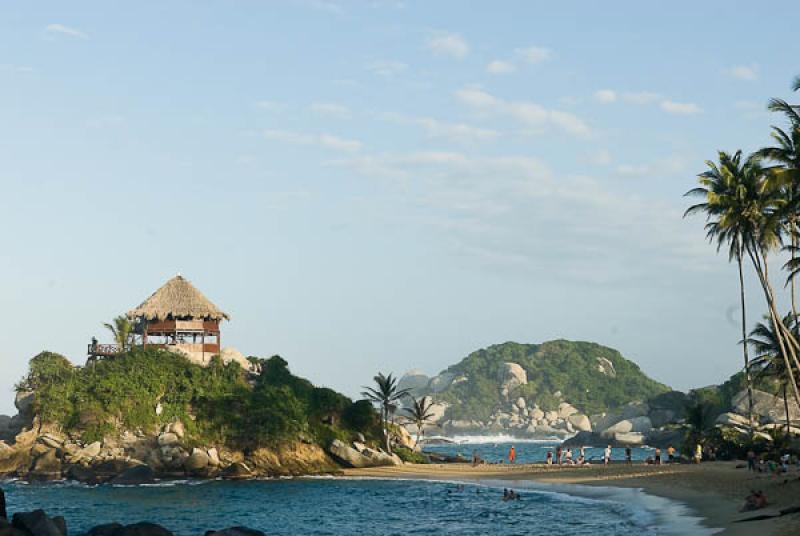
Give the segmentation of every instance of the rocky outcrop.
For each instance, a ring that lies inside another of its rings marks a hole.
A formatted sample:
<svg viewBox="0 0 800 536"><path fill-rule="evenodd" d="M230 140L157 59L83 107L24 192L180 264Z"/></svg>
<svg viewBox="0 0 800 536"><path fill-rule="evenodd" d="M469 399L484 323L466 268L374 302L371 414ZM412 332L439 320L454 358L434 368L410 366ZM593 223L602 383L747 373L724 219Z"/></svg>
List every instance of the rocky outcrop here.
<svg viewBox="0 0 800 536"><path fill-rule="evenodd" d="M369 448L362 448L360 451L354 447L349 446L336 438L329 447L328 451L334 458L346 467L356 468L401 465L402 461L395 455L390 455L382 451Z"/></svg>
<svg viewBox="0 0 800 536"><path fill-rule="evenodd" d="M754 389L753 392L753 413L760 423L785 423L786 419L785 407L782 398L766 392ZM735 395L732 399L733 412L740 415L746 416L748 413L748 402L747 391L743 390ZM800 408L795 404L790 401L789 408L789 415L790 421L800 423Z"/></svg>
<svg viewBox="0 0 800 536"><path fill-rule="evenodd" d="M510 392L522 385L527 385L527 372L519 364L510 362L504 362L498 372L498 380L500 384L500 390L503 396L507 398Z"/></svg>

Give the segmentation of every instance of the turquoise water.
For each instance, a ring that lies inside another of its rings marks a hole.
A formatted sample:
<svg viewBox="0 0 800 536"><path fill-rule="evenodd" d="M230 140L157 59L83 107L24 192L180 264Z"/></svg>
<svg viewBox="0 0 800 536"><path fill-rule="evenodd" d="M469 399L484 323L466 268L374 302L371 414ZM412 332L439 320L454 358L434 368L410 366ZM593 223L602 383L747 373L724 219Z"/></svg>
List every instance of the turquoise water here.
<svg viewBox="0 0 800 536"><path fill-rule="evenodd" d="M216 481L197 483L183 482L137 487L86 486L66 483L32 484L9 482L3 484L11 512L43 508L51 515L62 515L67 519L70 535L78 535L97 524L111 522L131 523L144 520L159 523L180 535L202 535L205 530L240 525L261 529L268 534L328 535L341 534L398 535L404 534L517 535L547 535L638 536L661 533L654 530L652 517L629 501L612 501L570 496L554 492L524 489L520 501L502 502L502 483L491 485L464 484L462 488L453 483L423 481L334 479L330 478L236 482Z"/></svg>
<svg viewBox="0 0 800 536"><path fill-rule="evenodd" d="M545 463L547 451L552 451L555 460L555 449L561 443L557 441L535 440L517 440L511 441L507 438L499 438L494 441L483 438L466 438L451 444L425 446L424 451L450 455L459 454L469 459L473 458L471 453L476 452L487 462L494 463L507 460L507 456L511 445L515 447L517 463ZM632 448L632 460L637 461L642 461L654 455L654 449L647 447ZM594 463L602 463L604 448L586 448L586 458ZM624 459L624 448L613 448L612 453L612 461L620 461ZM579 449L573 449L573 460L577 460L579 453ZM663 451L664 461L667 454Z"/></svg>

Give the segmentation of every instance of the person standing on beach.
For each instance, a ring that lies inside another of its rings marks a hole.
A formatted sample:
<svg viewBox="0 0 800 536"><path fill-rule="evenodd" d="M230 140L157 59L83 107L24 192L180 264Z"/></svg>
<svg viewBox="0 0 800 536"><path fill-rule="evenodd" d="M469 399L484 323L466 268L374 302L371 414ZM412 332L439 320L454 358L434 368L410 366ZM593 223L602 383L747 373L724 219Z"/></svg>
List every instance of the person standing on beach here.
<svg viewBox="0 0 800 536"><path fill-rule="evenodd" d="M661 459L662 453L660 448L656 447L655 451L654 460L655 465L661 465Z"/></svg>
<svg viewBox="0 0 800 536"><path fill-rule="evenodd" d="M668 463L673 463L675 460L675 448L670 444L667 449L668 459Z"/></svg>
<svg viewBox="0 0 800 536"><path fill-rule="evenodd" d="M508 459L510 464L514 464L515 463L516 455L515 447L512 445L509 451L508 455Z"/></svg>
<svg viewBox="0 0 800 536"><path fill-rule="evenodd" d="M754 472L756 471L756 455L753 449L752 448L747 452L747 456L748 470Z"/></svg>
<svg viewBox="0 0 800 536"><path fill-rule="evenodd" d="M631 447L626 447L625 450L625 460L628 465L632 464L632 451Z"/></svg>
<svg viewBox="0 0 800 536"><path fill-rule="evenodd" d="M604 465L609 465L609 464L611 460L611 456L612 452L611 445L608 445L605 450L604 453Z"/></svg>
<svg viewBox="0 0 800 536"><path fill-rule="evenodd" d="M562 447L558 446L556 450L556 461L557 465L561 465L562 461Z"/></svg>
<svg viewBox="0 0 800 536"><path fill-rule="evenodd" d="M700 464L703 456L703 450L701 444L697 443L694 458L694 463L696 464Z"/></svg>

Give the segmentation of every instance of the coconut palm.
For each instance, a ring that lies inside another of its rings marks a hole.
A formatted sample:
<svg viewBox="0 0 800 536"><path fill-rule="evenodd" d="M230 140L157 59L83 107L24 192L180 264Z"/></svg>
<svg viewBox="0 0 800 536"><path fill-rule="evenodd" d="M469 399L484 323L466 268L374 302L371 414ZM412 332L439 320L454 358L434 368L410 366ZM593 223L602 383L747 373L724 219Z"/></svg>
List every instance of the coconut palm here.
<svg viewBox="0 0 800 536"><path fill-rule="evenodd" d="M789 435L791 423L789 409L788 394L789 376L787 372L785 362L781 355L776 331L770 323L758 323L751 332L748 342L756 354L751 364L758 372L758 376L762 376L776 378L778 385L778 390L783 399L786 422L786 434ZM783 325L797 335L798 331L797 317L791 313L783 317ZM769 316L764 319L769 320Z"/></svg>
<svg viewBox="0 0 800 536"><path fill-rule="evenodd" d="M111 323L104 323L103 326L107 328L112 334L115 342L122 352L129 349L132 344L133 336L133 325L129 319L124 315L121 315L114 318Z"/></svg>
<svg viewBox="0 0 800 536"><path fill-rule="evenodd" d="M419 399L411 396L412 406L406 409L408 416L415 425L417 429L415 444L415 449L419 442L421 437L424 436L424 428L436 414L432 410L434 403L431 397L426 396Z"/></svg>
<svg viewBox="0 0 800 536"><path fill-rule="evenodd" d="M746 309L743 270L746 243L754 235L757 224L753 218L742 217L747 214L760 213L759 194L760 180L752 173L743 173L742 154L739 150L732 155L719 151L719 164L707 160L708 170L698 176L699 186L687 192L684 196L701 197L703 201L688 207L683 217L699 212L706 213L706 227L708 241L716 242L718 251L727 244L729 261L736 260L739 274L742 340L746 339ZM748 420L752 434L752 385L747 345L742 345L744 365L748 395Z"/></svg>
<svg viewBox="0 0 800 536"><path fill-rule="evenodd" d="M364 386L362 395L380 407L385 439L386 451L391 455L390 432L390 419L397 407L399 400L408 395L409 389L398 389L397 380L391 373L386 377L383 373L379 373L373 378L377 387Z"/></svg>

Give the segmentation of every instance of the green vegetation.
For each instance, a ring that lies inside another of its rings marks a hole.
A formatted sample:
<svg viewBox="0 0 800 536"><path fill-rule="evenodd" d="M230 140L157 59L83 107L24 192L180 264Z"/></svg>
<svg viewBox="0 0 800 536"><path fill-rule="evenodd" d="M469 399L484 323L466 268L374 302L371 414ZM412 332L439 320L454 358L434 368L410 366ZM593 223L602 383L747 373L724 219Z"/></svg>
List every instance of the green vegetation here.
<svg viewBox="0 0 800 536"><path fill-rule="evenodd" d="M545 409L555 409L562 398L584 412L590 414L605 411L635 400L643 400L668 391L668 387L649 378L632 362L624 358L615 350L594 343L557 340L538 345L532 344L505 343L474 352L447 370L457 376L465 376L468 381L456 382L436 397L453 405L448 410L448 418L486 420L503 402L498 385L498 375L504 362L518 363L526 371L528 383L510 393L510 398L521 396ZM608 359L613 365L613 373L600 372L598 358Z"/></svg>
<svg viewBox="0 0 800 536"><path fill-rule="evenodd" d="M700 198L700 202L688 208L686 214L705 213L707 238L720 249L727 245L729 260L736 260L738 267L742 341L748 341L743 269L746 262L754 270L767 304L769 328L774 337L775 355L782 363L781 369L771 366L772 372L783 375L782 383L793 396L795 403L800 404L800 342L793 328L798 315L795 278L800 271L800 160L800 106L790 104L780 99L771 99L768 110L784 115L787 128L773 127L771 136L776 144L744 157L741 150L732 154L718 151L718 162L706 161L707 170L698 176L699 185L685 194ZM783 266L789 279L790 323L782 321L788 315L779 313L780 296L770 277L769 261L779 249L787 250L792 258ZM745 381L749 399L749 422L753 425L752 410L753 366L747 353L749 344L743 344ZM794 81L793 90L800 90L800 77ZM758 368L767 366L767 361L762 360L754 365Z"/></svg>
<svg viewBox="0 0 800 536"><path fill-rule="evenodd" d="M380 407L381 412L382 430L385 442L386 452L392 454L390 436L390 420L397 408L402 398L408 395L408 389L398 389L397 380L391 373L386 377L383 373L379 373L373 378L375 383L376 387L364 386L365 391L361 394L367 399Z"/></svg>
<svg viewBox="0 0 800 536"><path fill-rule="evenodd" d="M346 439L360 431L369 437L378 437L380 433L375 413L367 401L354 402L331 389L316 387L305 379L292 375L285 360L277 356L265 360L253 358L262 367L258 377L248 376L237 363L225 364L216 356L207 367L199 366L174 353L158 349L135 348L112 359L103 360L84 368L73 367L62 355L44 351L31 360L29 374L18 384L17 389L36 391L35 412L43 422L59 423L66 431L79 433L86 439L95 439L124 430L152 432L176 417L184 422L191 438L196 441L212 441L242 448L253 448L295 438L302 433L322 443L336 437Z"/></svg>
<svg viewBox="0 0 800 536"><path fill-rule="evenodd" d="M409 395L411 400L411 406L405 410L408 417L417 429L416 437L414 447L418 445L421 437L424 436L424 429L430 422L434 416L432 409L434 403L432 398L426 396L419 399Z"/></svg>

